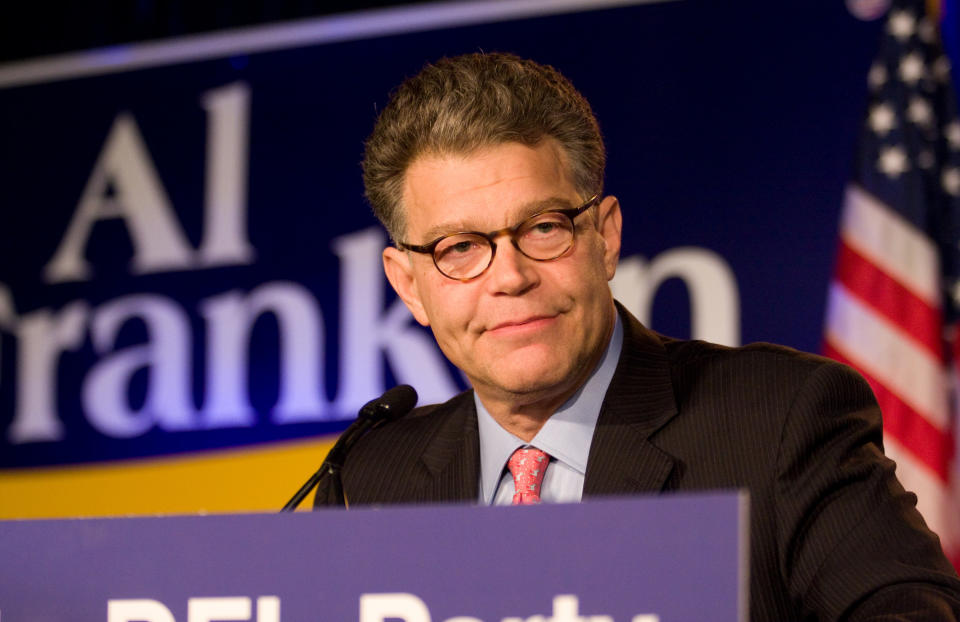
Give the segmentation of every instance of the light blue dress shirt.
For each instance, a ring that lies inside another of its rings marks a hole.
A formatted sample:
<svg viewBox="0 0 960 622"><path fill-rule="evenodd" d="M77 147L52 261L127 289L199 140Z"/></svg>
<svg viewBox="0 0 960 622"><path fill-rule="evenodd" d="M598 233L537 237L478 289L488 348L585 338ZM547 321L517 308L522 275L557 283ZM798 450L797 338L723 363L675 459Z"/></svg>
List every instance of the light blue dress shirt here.
<svg viewBox="0 0 960 622"><path fill-rule="evenodd" d="M613 334L602 359L585 384L549 418L533 439L528 443L508 432L495 421L474 392L478 418L480 453L480 503L487 505L510 505L515 491L513 477L506 468L506 462L517 448L528 446L537 447L552 456L541 486L541 500L545 502L580 502L582 495L587 461L594 431L604 397L611 381L621 352L623 335L620 319L617 315Z"/></svg>

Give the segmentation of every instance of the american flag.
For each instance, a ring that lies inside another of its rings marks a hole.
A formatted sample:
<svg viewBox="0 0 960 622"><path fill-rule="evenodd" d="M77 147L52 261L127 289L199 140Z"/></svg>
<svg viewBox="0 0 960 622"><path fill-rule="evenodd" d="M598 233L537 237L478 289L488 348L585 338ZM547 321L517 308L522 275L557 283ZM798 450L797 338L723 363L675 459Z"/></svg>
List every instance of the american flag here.
<svg viewBox="0 0 960 622"><path fill-rule="evenodd" d="M825 334L825 354L857 368L871 384L883 412L885 453L897 462L897 475L905 488L917 494L918 508L956 566L960 567L960 504L955 493L954 458L958 344L957 324L960 294L960 129L950 77L950 66L941 46L936 22L926 15L923 0L894 2L885 22L879 55L869 72L870 100L861 134L855 171L847 189L842 214L836 271L830 287Z"/></svg>

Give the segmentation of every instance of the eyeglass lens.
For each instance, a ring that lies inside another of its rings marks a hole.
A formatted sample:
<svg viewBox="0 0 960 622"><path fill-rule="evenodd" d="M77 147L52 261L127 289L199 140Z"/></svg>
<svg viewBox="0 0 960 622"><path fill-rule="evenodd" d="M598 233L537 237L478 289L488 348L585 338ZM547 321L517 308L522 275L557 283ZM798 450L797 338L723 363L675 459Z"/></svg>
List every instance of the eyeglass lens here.
<svg viewBox="0 0 960 622"><path fill-rule="evenodd" d="M536 260L548 260L557 258L569 249L574 237L573 223L565 214L554 212L546 212L535 216L521 224L515 231L513 239L516 246L524 255ZM467 279L475 277L482 273L490 264L493 253L493 248L489 239L481 235L470 233L450 235L442 240L435 247L433 256L436 266L443 274L456 279Z"/></svg>

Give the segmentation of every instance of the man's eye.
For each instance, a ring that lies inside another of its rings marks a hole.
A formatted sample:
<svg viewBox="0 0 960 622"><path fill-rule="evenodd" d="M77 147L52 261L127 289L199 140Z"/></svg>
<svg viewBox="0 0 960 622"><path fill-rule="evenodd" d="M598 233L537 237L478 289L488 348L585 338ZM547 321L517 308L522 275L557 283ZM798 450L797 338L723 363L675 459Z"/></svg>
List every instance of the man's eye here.
<svg viewBox="0 0 960 622"><path fill-rule="evenodd" d="M537 223L534 227L533 231L538 234L548 234L554 232L559 226L559 224L551 221L552 222L543 222Z"/></svg>
<svg viewBox="0 0 960 622"><path fill-rule="evenodd" d="M555 218L545 218L533 223L528 227L524 233L524 237L541 238L551 237L559 233L565 228L563 223Z"/></svg>
<svg viewBox="0 0 960 622"><path fill-rule="evenodd" d="M466 239L451 239L438 246L435 252L436 256L447 260L466 257L476 254L481 251L482 245L478 240L468 238Z"/></svg>
<svg viewBox="0 0 960 622"><path fill-rule="evenodd" d="M477 246L475 243L470 241L461 241L452 245L447 249L443 252L457 253L460 254L465 253L470 251Z"/></svg>

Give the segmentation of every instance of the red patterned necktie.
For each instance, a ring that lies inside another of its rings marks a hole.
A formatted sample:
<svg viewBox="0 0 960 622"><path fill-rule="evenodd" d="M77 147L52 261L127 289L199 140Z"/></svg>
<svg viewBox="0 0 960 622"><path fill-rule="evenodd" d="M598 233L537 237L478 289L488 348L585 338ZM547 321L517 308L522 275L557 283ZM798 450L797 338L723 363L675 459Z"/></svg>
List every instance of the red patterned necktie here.
<svg viewBox="0 0 960 622"><path fill-rule="evenodd" d="M514 479L515 487L515 493L512 501L513 505L524 504L535 504L540 502L540 489L546 468L549 462L549 456L544 452L536 448L518 448L509 459L507 465Z"/></svg>

